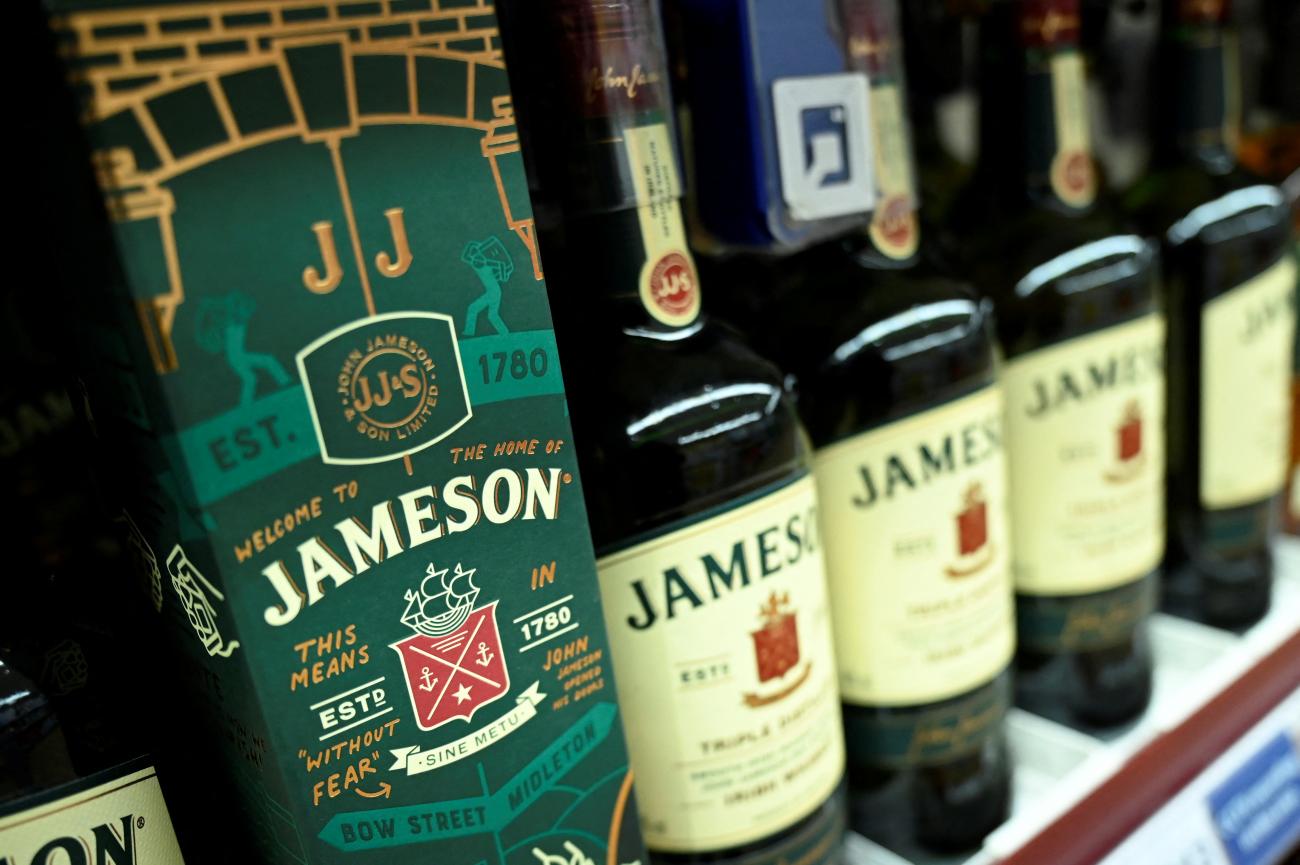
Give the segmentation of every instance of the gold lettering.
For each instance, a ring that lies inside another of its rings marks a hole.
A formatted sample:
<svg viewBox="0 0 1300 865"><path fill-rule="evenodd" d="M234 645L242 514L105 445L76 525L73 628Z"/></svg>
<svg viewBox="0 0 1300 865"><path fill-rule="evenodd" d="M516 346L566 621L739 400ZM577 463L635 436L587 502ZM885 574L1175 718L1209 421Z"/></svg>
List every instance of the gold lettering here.
<svg viewBox="0 0 1300 865"><path fill-rule="evenodd" d="M321 275L316 266L310 265L305 268L302 275L303 284L311 292L317 294L328 294L337 288L342 278L342 268L333 234L332 223L328 221L321 221L313 224L312 229L317 239L325 269L325 275Z"/></svg>
<svg viewBox="0 0 1300 865"><path fill-rule="evenodd" d="M400 277L408 270L413 260L405 226L402 208L390 208L385 211L396 252L396 259L391 258L386 250L377 254L375 260L376 266L381 275L390 278ZM402 345L404 349L405 337Z"/></svg>

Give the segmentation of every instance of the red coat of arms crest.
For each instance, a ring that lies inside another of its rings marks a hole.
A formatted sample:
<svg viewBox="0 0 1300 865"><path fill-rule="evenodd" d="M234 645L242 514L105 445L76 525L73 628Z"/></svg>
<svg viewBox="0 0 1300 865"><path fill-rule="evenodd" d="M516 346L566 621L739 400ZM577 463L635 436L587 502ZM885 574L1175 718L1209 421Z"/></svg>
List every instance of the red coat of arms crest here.
<svg viewBox="0 0 1300 865"><path fill-rule="evenodd" d="M1128 404L1117 430L1118 457L1121 462L1125 462L1135 459L1140 455L1142 448L1142 419L1139 405L1135 401Z"/></svg>
<svg viewBox="0 0 1300 865"><path fill-rule="evenodd" d="M407 608L401 620L416 633L391 645L401 659L408 691L419 729L429 731L458 718L469 722L478 709L509 693L510 681L496 617L497 602L474 608L479 589L472 584L473 569L463 570L458 563L451 578L446 569L439 571L431 564L419 590L406 592Z"/></svg>
<svg viewBox="0 0 1300 865"><path fill-rule="evenodd" d="M777 595L774 591L769 599L760 609L763 627L751 633L754 644L759 680L765 682L782 676L797 665L800 655L796 616L790 608L788 594Z"/></svg>
<svg viewBox="0 0 1300 865"><path fill-rule="evenodd" d="M966 491L963 501L963 510L956 515L959 556L965 556L977 552L987 543L988 537L987 504L980 484L974 482Z"/></svg>

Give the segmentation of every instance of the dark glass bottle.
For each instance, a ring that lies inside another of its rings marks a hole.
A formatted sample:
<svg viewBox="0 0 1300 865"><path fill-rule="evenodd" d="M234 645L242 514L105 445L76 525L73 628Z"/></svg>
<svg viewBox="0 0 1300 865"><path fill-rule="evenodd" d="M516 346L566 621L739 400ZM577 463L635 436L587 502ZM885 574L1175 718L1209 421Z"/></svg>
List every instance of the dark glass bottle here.
<svg viewBox="0 0 1300 865"><path fill-rule="evenodd" d="M168 717L156 667L140 641L150 628L136 596L137 564L121 537L122 522L105 519L90 473L91 438L68 393L60 366L21 335L39 332L37 323L52 320L48 296L9 304L11 317L0 323L6 366L15 372L9 385L0 386L0 431L6 436L0 449L0 510L7 515L0 539L6 552L4 599L0 603L0 861L99 861L182 862L155 766L163 763L160 719ZM165 768L170 802L179 776ZM148 833L129 830L136 820L149 825ZM40 249L40 239L33 236L25 248Z"/></svg>
<svg viewBox="0 0 1300 865"><path fill-rule="evenodd" d="M1098 198L1098 179L1090 151L1078 0L993 0L980 21L980 157L975 177L955 207L951 229L968 273L995 305L998 332L1006 360L1003 368L1018 631L1017 701L1033 711L1077 724L1108 725L1135 717L1149 701L1152 671L1147 622L1155 600L1164 539L1162 418L1164 409L1163 324L1156 297L1156 254L1142 238L1121 232L1117 219Z"/></svg>
<svg viewBox="0 0 1300 865"><path fill-rule="evenodd" d="M23 171L15 173L15 195L32 206L15 226L13 244L44 264L39 289L15 280L0 290L0 365L9 372L0 390L0 547L6 551L0 603L0 862L96 862L183 863L168 804L204 817L215 793L205 772L194 773L197 798L181 800L178 782L184 775L162 754L161 734L181 740L192 765L195 743L188 724L179 722L154 665L161 660L142 650L150 624L137 595L138 574L148 573L121 538L122 521L108 517L91 474L96 448L69 366L80 344L70 310L85 313L65 293L68 286L96 285L106 279L100 202L43 4L24 4L10 21L16 39L30 50L12 138ZM155 765L166 779L166 799Z"/></svg>
<svg viewBox="0 0 1300 865"><path fill-rule="evenodd" d="M52 678L55 688L83 688L87 662L83 655L74 670L68 654L79 647L57 646L45 658L45 673L19 671L7 646L0 646L0 862L127 862L184 864L152 761L143 755L124 762L103 762L100 743L85 740L87 729L76 702L58 704L35 679L51 680L50 664L63 666ZM73 706L71 715L58 711Z"/></svg>
<svg viewBox="0 0 1300 865"><path fill-rule="evenodd" d="M65 739L57 717L48 699L36 684L0 657L0 809L11 798L34 795L75 778Z"/></svg>
<svg viewBox="0 0 1300 865"><path fill-rule="evenodd" d="M1295 325L1293 305L1296 267L1291 251L1290 215L1281 191L1246 174L1236 165L1236 54L1225 2L1165 2L1162 8L1157 80L1158 132L1150 171L1130 192L1126 201L1145 229L1163 244L1165 306L1169 310L1168 541L1163 602L1172 611L1226 627L1245 626L1263 616L1270 604L1273 565L1269 544L1276 526L1277 495L1285 480L1290 368Z"/></svg>
<svg viewBox="0 0 1300 865"><path fill-rule="evenodd" d="M896 3L891 0L841 0L836 6L848 68L865 73L870 85L872 139L879 200L868 229L786 259L743 257L717 265L728 276L724 307L797 382L800 412L812 437L836 636L854 828L907 856L920 847L949 851L971 848L1007 816L1010 775L1002 724L1012 694L1008 671L1014 644L1001 413L990 306L935 262L929 243L922 244L908 126L902 108L905 83Z"/></svg>
<svg viewBox="0 0 1300 865"><path fill-rule="evenodd" d="M525 157L533 184L542 256L556 304L556 324L590 518L645 839L654 862L832 862L844 832L843 752L825 583L806 438L779 370L700 312L699 286L682 225L665 61L654 5L646 0L518 0L499 7Z"/></svg>

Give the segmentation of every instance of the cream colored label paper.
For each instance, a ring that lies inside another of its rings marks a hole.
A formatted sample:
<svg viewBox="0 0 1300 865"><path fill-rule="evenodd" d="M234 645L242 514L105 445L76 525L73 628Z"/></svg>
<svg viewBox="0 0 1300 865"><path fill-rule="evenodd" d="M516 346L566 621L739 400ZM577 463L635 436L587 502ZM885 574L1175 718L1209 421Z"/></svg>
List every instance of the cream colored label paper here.
<svg viewBox="0 0 1300 865"><path fill-rule="evenodd" d="M900 88L894 84L871 87L871 111L877 184L879 193L869 229L870 236L879 250L890 258L905 259L914 254L919 242L919 236L914 197L911 152Z"/></svg>
<svg viewBox="0 0 1300 865"><path fill-rule="evenodd" d="M1143 577L1159 563L1164 551L1164 321L1159 315L1152 315L1038 351L1007 363L1002 374L1007 404L1007 449L1010 469L1013 536L1013 568L1018 592L1034 595L1074 595L1106 590Z"/></svg>
<svg viewBox="0 0 1300 865"><path fill-rule="evenodd" d="M0 861L19 863L109 862L136 865L183 865L183 860L154 769L147 768L48 802L37 807L0 817Z"/></svg>
<svg viewBox="0 0 1300 865"><path fill-rule="evenodd" d="M1228 508L1264 499L1277 493L1284 485L1288 455L1289 403L1292 348L1295 335L1294 294L1296 283L1296 262L1288 255L1266 271L1206 304L1202 313L1200 497L1205 508Z"/></svg>
<svg viewBox="0 0 1300 865"><path fill-rule="evenodd" d="M1014 644L1000 391L992 387L944 406L824 448L816 454L816 471L832 597L841 693L846 702L867 705L916 705L959 695L990 680L1009 663Z"/></svg>
<svg viewBox="0 0 1300 865"><path fill-rule="evenodd" d="M1096 177L1091 155L1087 94L1083 59L1077 51L1056 54L1051 61L1051 69L1057 149L1050 168L1050 183L1062 201L1074 207L1083 207L1092 203L1096 195Z"/></svg>
<svg viewBox="0 0 1300 865"><path fill-rule="evenodd" d="M604 608L645 838L651 848L681 852L731 847L763 838L804 818L829 796L843 775L844 755L822 555L818 545L814 486L810 477L740 507L602 559L598 564Z"/></svg>
<svg viewBox="0 0 1300 865"><path fill-rule="evenodd" d="M670 326L682 326L694 321L700 310L700 295L696 270L686 239L679 201L680 189L674 155L667 128L663 123L624 129L623 136L631 175L639 206L637 210L646 257L640 276L639 290L643 304L654 318Z"/></svg>

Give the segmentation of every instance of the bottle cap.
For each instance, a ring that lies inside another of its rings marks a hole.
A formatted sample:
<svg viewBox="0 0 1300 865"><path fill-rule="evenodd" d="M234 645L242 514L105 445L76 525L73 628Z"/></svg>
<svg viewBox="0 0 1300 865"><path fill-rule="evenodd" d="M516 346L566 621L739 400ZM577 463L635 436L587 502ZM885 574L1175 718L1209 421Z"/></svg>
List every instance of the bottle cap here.
<svg viewBox="0 0 1300 865"><path fill-rule="evenodd" d="M1176 0L1176 11L1178 22L1182 24L1223 24L1228 20L1230 12L1230 0Z"/></svg>
<svg viewBox="0 0 1300 865"><path fill-rule="evenodd" d="M1081 29L1079 0L1021 0L1020 31L1022 42L1028 48L1048 48L1078 46Z"/></svg>
<svg viewBox="0 0 1300 865"><path fill-rule="evenodd" d="M871 78L888 77L898 69L898 46L896 36L899 30L893 14L895 10L892 3L886 3L879 0L839 0L839 23L842 28L847 68L865 73Z"/></svg>

